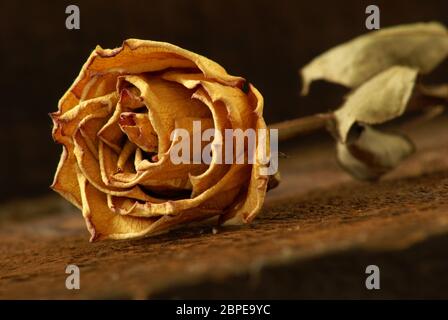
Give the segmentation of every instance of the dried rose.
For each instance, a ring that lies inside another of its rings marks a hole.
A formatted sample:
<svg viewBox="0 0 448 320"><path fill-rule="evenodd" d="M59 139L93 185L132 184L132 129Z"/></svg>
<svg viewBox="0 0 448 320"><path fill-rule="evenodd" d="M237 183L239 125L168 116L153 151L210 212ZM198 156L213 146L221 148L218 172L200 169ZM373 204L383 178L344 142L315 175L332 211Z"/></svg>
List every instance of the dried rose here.
<svg viewBox="0 0 448 320"><path fill-rule="evenodd" d="M257 215L263 203L268 183L268 177L259 171L267 165L256 152L254 164L226 164L217 162L214 152L209 166L203 163L175 164L170 160L170 151L175 142L170 140L173 130L180 128L192 132L193 121L199 121L202 129L213 128L223 134L225 129L267 129L262 116L263 98L256 88L249 84L247 90L243 90L245 79L227 74L221 66L206 58L168 43L129 39L121 47L111 50L98 47L91 54L74 83L59 102L58 111L50 115L54 121L53 136L55 141L64 145L52 188L82 210L92 241L99 239L124 239L159 233L189 222L219 217L221 222L249 222ZM264 143L269 158L268 138Z"/></svg>

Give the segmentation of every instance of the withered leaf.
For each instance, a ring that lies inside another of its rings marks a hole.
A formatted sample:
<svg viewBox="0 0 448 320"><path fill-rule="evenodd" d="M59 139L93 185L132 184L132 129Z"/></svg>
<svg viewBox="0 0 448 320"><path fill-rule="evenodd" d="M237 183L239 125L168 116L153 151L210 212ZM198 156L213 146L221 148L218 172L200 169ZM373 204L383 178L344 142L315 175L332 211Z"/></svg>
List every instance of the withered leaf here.
<svg viewBox="0 0 448 320"><path fill-rule="evenodd" d="M356 178L366 180L374 180L393 168L401 161L412 153L414 148L410 140L400 135L383 133L370 127L369 125L381 124L401 116L405 111L414 89L418 70L408 67L394 66L380 73L362 85L349 96L343 106L334 112L334 128L337 139L337 157L342 167ZM356 125L363 129L357 138L353 141L349 141L349 132Z"/></svg>
<svg viewBox="0 0 448 320"><path fill-rule="evenodd" d="M317 57L301 70L303 82L302 94L306 95L312 82L319 79L340 84L350 88L357 87L372 77L392 66L398 65L407 66L417 69L423 74L431 72L435 67L445 59L448 53L448 31L442 24L435 22L429 23L419 23L395 26L366 34L333 48Z"/></svg>
<svg viewBox="0 0 448 320"><path fill-rule="evenodd" d="M342 107L335 111L334 114L336 129L336 134L342 143L346 142L348 133L354 123L369 124L369 125L380 124L393 119L403 114L411 96L414 88L417 75L417 70L412 68L400 66L395 66L384 71L374 77L365 83L349 95Z"/></svg>
<svg viewBox="0 0 448 320"><path fill-rule="evenodd" d="M411 141L402 135L390 133L386 133L376 130L369 126L364 126L359 136L355 141L348 143L337 142L337 155L338 161L342 167L354 177L361 180L375 180L395 167L403 160L413 153L415 148Z"/></svg>

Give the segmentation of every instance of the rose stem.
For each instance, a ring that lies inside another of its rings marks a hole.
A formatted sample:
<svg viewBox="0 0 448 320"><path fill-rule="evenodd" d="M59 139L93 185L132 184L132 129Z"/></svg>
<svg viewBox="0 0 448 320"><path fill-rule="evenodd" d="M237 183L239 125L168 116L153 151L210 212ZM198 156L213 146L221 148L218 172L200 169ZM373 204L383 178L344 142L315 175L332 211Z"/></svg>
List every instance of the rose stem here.
<svg viewBox="0 0 448 320"><path fill-rule="evenodd" d="M304 135L319 131L326 128L328 121L333 118L333 112L326 113L321 113L276 123L269 125L269 129L278 129L278 140L279 142L288 140L295 137ZM439 86L429 86L425 88L428 90L437 90L437 94L431 94L428 92L420 92L416 90L408 103L405 113L409 113L438 105L447 105L447 99L444 95L448 90L448 85L441 85Z"/></svg>
<svg viewBox="0 0 448 320"><path fill-rule="evenodd" d="M276 123L269 125L269 129L278 129L278 141L285 141L297 136L304 135L324 129L327 125L327 121L333 117L333 113L323 113L317 114L295 119Z"/></svg>

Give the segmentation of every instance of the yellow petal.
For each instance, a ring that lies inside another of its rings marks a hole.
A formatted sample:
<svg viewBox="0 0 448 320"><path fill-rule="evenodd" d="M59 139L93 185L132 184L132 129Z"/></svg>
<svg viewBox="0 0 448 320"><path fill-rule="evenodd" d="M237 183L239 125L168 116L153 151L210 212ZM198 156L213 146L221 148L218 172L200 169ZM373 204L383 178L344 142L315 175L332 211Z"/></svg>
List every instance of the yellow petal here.
<svg viewBox="0 0 448 320"><path fill-rule="evenodd" d="M119 120L119 125L121 129L127 136L129 140L143 150L147 152L157 152L157 142L158 140L156 132L154 130L147 114L139 114L132 112L121 112Z"/></svg>
<svg viewBox="0 0 448 320"><path fill-rule="evenodd" d="M80 189L78 184L77 175L77 166L76 159L73 152L68 152L65 146L63 146L63 150L60 159L54 179L51 188L60 194L78 208L82 208Z"/></svg>
<svg viewBox="0 0 448 320"><path fill-rule="evenodd" d="M255 161L252 167L250 182L247 191L247 193L238 204L234 205L228 212L221 217L221 222L227 225L246 223L252 221L260 211L264 201L268 183L270 176L264 175L262 169L267 167L267 164L263 163L259 153L257 151L254 157ZM249 87L249 93L250 105L255 105L256 124L255 128L258 130L262 129L266 129L266 125L262 116L263 108L263 97L256 88L251 85ZM268 159L271 157L270 152L270 141L269 136L267 136L265 149L266 147ZM259 144L256 148L260 148Z"/></svg>
<svg viewBox="0 0 448 320"><path fill-rule="evenodd" d="M90 151L84 139L78 129L74 136L74 153L80 171L95 188L107 194L119 196L130 197L141 200L146 200L147 196L137 187L126 189L121 189L108 186L102 181L100 165L98 161Z"/></svg>
<svg viewBox="0 0 448 320"><path fill-rule="evenodd" d="M93 51L84 65L75 81L67 92L59 102L59 112L64 113L78 104L82 96L92 98L89 91L93 85L92 80L98 75L107 74L130 73L135 74L151 72L163 70L170 68L199 68L207 78L212 79L227 85L238 86L245 80L241 78L228 75L226 71L218 64L202 56L168 43L135 39L129 39L124 41L121 47L114 49L103 49L99 46ZM103 91L98 92L103 95Z"/></svg>
<svg viewBox="0 0 448 320"><path fill-rule="evenodd" d="M143 219L130 216L122 216L110 210L107 204L106 194L98 190L90 183L87 180L82 173L78 173L78 182L80 186L82 201L83 215L86 221L87 226L91 234L91 241L99 239L124 239L142 236L151 231L151 228L155 220L150 218Z"/></svg>

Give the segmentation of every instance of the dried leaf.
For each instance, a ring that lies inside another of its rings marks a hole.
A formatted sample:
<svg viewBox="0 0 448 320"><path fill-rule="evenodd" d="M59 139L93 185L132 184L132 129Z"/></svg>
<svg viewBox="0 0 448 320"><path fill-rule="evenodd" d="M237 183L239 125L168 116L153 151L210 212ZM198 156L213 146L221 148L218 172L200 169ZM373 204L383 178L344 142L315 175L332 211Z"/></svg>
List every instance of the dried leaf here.
<svg viewBox="0 0 448 320"><path fill-rule="evenodd" d="M403 114L411 96L414 88L418 70L406 67L396 66L388 69L382 72L365 83L349 95L343 106L334 113L336 124L336 134L342 143L346 142L348 133L354 123L369 124L369 125L380 124L393 119Z"/></svg>
<svg viewBox="0 0 448 320"><path fill-rule="evenodd" d="M337 142L337 157L340 164L345 170L355 177L362 180L375 180L395 167L403 160L414 152L414 146L410 140L405 137L398 134L386 133L376 130L368 126L364 126L358 138L353 142L345 144L341 142Z"/></svg>
<svg viewBox="0 0 448 320"><path fill-rule="evenodd" d="M429 23L418 23L391 27L369 33L358 37L334 48L317 57L301 70L303 82L302 94L306 95L312 82L320 79L340 84L352 88L360 85L377 74L395 65L400 65L414 68L425 74L430 72L445 59L448 53L448 35L447 30L442 24L435 22Z"/></svg>

